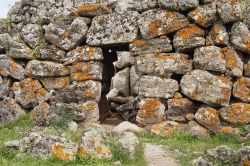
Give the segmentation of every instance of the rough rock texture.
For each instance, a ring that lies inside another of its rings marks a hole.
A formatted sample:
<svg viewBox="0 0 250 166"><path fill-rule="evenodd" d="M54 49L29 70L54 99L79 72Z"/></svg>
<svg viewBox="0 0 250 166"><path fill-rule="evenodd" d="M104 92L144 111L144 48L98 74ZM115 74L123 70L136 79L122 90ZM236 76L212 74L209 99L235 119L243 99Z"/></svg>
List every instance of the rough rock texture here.
<svg viewBox="0 0 250 166"><path fill-rule="evenodd" d="M199 1L197 0L179 0L175 1L169 0L159 0L160 3L159 3L161 7L166 8L172 10L179 10L184 11L192 9L198 7L199 3Z"/></svg>
<svg viewBox="0 0 250 166"><path fill-rule="evenodd" d="M68 88L70 84L70 77L66 77L68 76L64 77L48 77L40 79L40 80L45 88L45 89L49 91L52 90L60 90Z"/></svg>
<svg viewBox="0 0 250 166"><path fill-rule="evenodd" d="M119 137L117 144L119 148L127 154L130 158L134 158L136 153L139 150L140 146L139 148L140 143L138 138L134 133L130 132L126 132L122 133Z"/></svg>
<svg viewBox="0 0 250 166"><path fill-rule="evenodd" d="M215 22L218 20L217 14L216 5L215 3L210 3L212 4L209 4L197 7L197 8L189 13L188 16L199 25L206 28L210 26Z"/></svg>
<svg viewBox="0 0 250 166"><path fill-rule="evenodd" d="M187 128L186 126L186 131L190 134L197 137L198 138L205 138L209 136L210 132L205 128L200 125L195 121L189 121L188 124Z"/></svg>
<svg viewBox="0 0 250 166"><path fill-rule="evenodd" d="M195 48L200 47L205 45L204 30L203 30L197 26L191 24L189 27L181 29L182 30L177 31L177 32L174 37L173 43L175 48L177 52L183 52L192 50Z"/></svg>
<svg viewBox="0 0 250 166"><path fill-rule="evenodd" d="M172 98L167 101L168 105L167 115L183 115L191 113L193 113L197 110L196 109L192 101L187 98Z"/></svg>
<svg viewBox="0 0 250 166"><path fill-rule="evenodd" d="M10 91L10 86L11 82L10 84L10 79L2 78L0 75L0 99L2 99L7 96L9 95Z"/></svg>
<svg viewBox="0 0 250 166"><path fill-rule="evenodd" d="M133 40L133 41L129 46L131 54L134 55L146 54L155 53L161 53L168 52L172 51L172 47L170 39L166 37L161 37L163 38L156 38L147 40L143 39L137 39Z"/></svg>
<svg viewBox="0 0 250 166"><path fill-rule="evenodd" d="M46 40L64 50L70 50L75 47L81 42L85 39L88 29L88 27L86 23L81 19L80 18L76 18L70 25L62 25L54 23L50 23L50 24L44 27L45 31L45 36Z"/></svg>
<svg viewBox="0 0 250 166"><path fill-rule="evenodd" d="M127 13L116 14L112 14L104 15L96 17L93 19L91 27L89 29L87 36L87 44L89 45L96 46L116 44L123 44L131 42L136 38L138 30L137 21L139 15L138 12L125 12Z"/></svg>
<svg viewBox="0 0 250 166"><path fill-rule="evenodd" d="M244 165L242 166L246 165L249 165L250 163L250 147L248 146L244 146L246 147L243 147L239 149L240 157L240 165Z"/></svg>
<svg viewBox="0 0 250 166"><path fill-rule="evenodd" d="M34 80L29 78L24 80L23 80L20 82L15 82L13 85L12 89L15 95L15 100L19 103L25 108L32 108L41 103L48 100L50 98L50 94L45 90L39 82L38 80Z"/></svg>
<svg viewBox="0 0 250 166"><path fill-rule="evenodd" d="M180 84L182 93L194 100L200 101L212 106L226 106L230 103L229 102L231 95L232 84L230 80L228 78L224 77L220 77L213 75L210 73L206 71L199 70L195 70L183 76ZM206 90L209 89L209 91Z"/></svg>
<svg viewBox="0 0 250 166"><path fill-rule="evenodd" d="M241 7L241 3L240 1L230 0L219 0L217 5L218 11L219 16L223 22L223 23L227 23L236 22L241 20L243 16L242 8Z"/></svg>
<svg viewBox="0 0 250 166"><path fill-rule="evenodd" d="M40 60L47 60L57 62L63 62L65 58L66 54L67 53L63 50L59 48L54 45L51 45L46 44L36 47L36 58Z"/></svg>
<svg viewBox="0 0 250 166"><path fill-rule="evenodd" d="M186 17L183 15L177 12L160 10L149 10L143 13L142 13L138 21L138 24L141 32L144 39L147 39L154 38L161 35L166 35L170 33L174 32L185 27L189 25L189 23Z"/></svg>
<svg viewBox="0 0 250 166"><path fill-rule="evenodd" d="M232 31L231 40L231 44L232 42L233 47L239 50L249 54L250 52L250 32L248 28L245 24L241 22L238 22L234 24L231 31Z"/></svg>
<svg viewBox="0 0 250 166"><path fill-rule="evenodd" d="M150 130L152 134L153 134L164 137L168 136L174 132L179 130L181 129L180 125L176 122L172 121L166 121L158 124L152 125Z"/></svg>
<svg viewBox="0 0 250 166"><path fill-rule="evenodd" d="M200 108L199 108L195 115L195 118L199 124L200 123L203 126L207 128L211 131L215 133L219 131L221 126L220 122L219 117L216 110L210 107L204 106Z"/></svg>
<svg viewBox="0 0 250 166"><path fill-rule="evenodd" d="M179 90L179 86L177 81L172 79L168 79L152 76L145 76L141 77L139 85L140 85L139 90L139 95L146 97L150 97L163 98L167 99L173 97L174 93Z"/></svg>
<svg viewBox="0 0 250 166"><path fill-rule="evenodd" d="M47 77L60 76L64 76L69 74L69 72L68 68L59 63L49 61L45 61L31 60L27 65L25 69L25 74L33 78L40 77Z"/></svg>
<svg viewBox="0 0 250 166"><path fill-rule="evenodd" d="M236 103L232 104L227 107L222 108L220 111L220 115L223 120L233 124L246 124L250 122L250 104L244 103Z"/></svg>
<svg viewBox="0 0 250 166"><path fill-rule="evenodd" d="M246 77L242 77L240 78L234 83L233 88L233 96L240 100L244 102L250 102L250 78Z"/></svg>
<svg viewBox="0 0 250 166"><path fill-rule="evenodd" d="M136 134L141 134L145 132L146 131L142 128L138 127L138 126L127 121L125 121L121 123L114 128L112 129L112 133L118 134L118 135L123 133L126 132L132 132Z"/></svg>
<svg viewBox="0 0 250 166"><path fill-rule="evenodd" d="M207 45L217 45L221 46L228 45L229 43L229 35L228 35L226 27L220 22L216 22L218 23L215 23L210 31L208 36L207 39Z"/></svg>
<svg viewBox="0 0 250 166"><path fill-rule="evenodd" d="M30 116L30 120L34 122L35 124L39 126L44 126L49 124L46 124L46 119L49 114L51 110L50 109L50 105L48 103L44 102L40 104L33 109Z"/></svg>
<svg viewBox="0 0 250 166"><path fill-rule="evenodd" d="M148 98L143 100L139 103L139 110L136 118L137 122L143 125L159 123L164 121L166 117L165 116L165 108L164 103L163 105L159 99L152 99Z"/></svg>
<svg viewBox="0 0 250 166"><path fill-rule="evenodd" d="M212 166L214 165L202 157L198 157L198 158L191 161L190 162L191 166Z"/></svg>

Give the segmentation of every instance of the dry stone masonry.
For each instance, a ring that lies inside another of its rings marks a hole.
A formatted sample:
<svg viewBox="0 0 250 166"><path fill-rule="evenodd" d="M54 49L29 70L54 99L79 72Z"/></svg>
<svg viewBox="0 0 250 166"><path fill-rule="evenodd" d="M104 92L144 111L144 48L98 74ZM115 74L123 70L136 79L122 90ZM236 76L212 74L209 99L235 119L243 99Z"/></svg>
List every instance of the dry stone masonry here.
<svg viewBox="0 0 250 166"><path fill-rule="evenodd" d="M0 21L0 126L23 116L29 114L31 121L40 126L49 126L53 117L63 116L60 112L62 108L73 113L75 122L84 124L99 122L101 117L106 117L114 112L124 120L130 121L148 129L154 134L165 136L176 130L183 129L190 133L200 137L215 133L229 133L237 130L236 125L245 125L250 124L250 8L242 6L242 1L238 0L174 0L29 0L21 0L14 5L9 12L7 18ZM101 148L106 150L99 153L91 149L87 153L89 134L95 130L86 133L80 146L82 156L86 158L90 152L95 156L111 158L109 147L103 143ZM67 145L72 143L65 142L61 145L53 144L54 154L75 151L77 145ZM102 137L98 132L93 134L97 142L103 142ZM76 152L66 155L70 159L75 158ZM60 154L57 158L66 159Z"/></svg>

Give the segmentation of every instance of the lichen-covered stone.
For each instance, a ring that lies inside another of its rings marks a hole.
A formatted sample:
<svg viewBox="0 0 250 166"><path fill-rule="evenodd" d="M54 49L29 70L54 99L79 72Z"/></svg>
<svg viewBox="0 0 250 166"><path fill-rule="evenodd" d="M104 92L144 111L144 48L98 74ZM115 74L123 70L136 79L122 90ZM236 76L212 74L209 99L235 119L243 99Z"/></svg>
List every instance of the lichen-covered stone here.
<svg viewBox="0 0 250 166"><path fill-rule="evenodd" d="M218 20L217 13L216 4L214 3L210 3L212 4L209 4L197 7L196 9L188 13L188 16L199 25L206 28L212 25Z"/></svg>
<svg viewBox="0 0 250 166"><path fill-rule="evenodd" d="M52 90L59 90L66 89L70 84L70 77L47 77L45 78L41 78L40 80L45 88L45 89L49 91Z"/></svg>
<svg viewBox="0 0 250 166"><path fill-rule="evenodd" d="M32 110L30 116L30 120L35 124L39 126L43 126L48 125L46 121L46 119L49 114L51 110L50 109L50 105L48 103L44 102L41 103Z"/></svg>
<svg viewBox="0 0 250 166"><path fill-rule="evenodd" d="M97 81L87 80L89 81L77 82L73 82L70 86L65 89L58 91L57 90L53 96L53 97L55 101L60 101L66 103L77 103L80 101L94 101L98 102L100 101L101 93L101 83Z"/></svg>
<svg viewBox="0 0 250 166"><path fill-rule="evenodd" d="M21 65L14 60L10 58L5 55L0 55L0 75L7 77L8 76L12 76L10 77L14 78L18 80L21 80L25 78L25 71L22 65Z"/></svg>
<svg viewBox="0 0 250 166"><path fill-rule="evenodd" d="M143 99L139 104L139 109L138 113L136 117L137 122L145 126L145 125L150 124L154 124L159 123L165 121L166 116L165 115L165 106L159 99L147 98L145 99Z"/></svg>
<svg viewBox="0 0 250 166"><path fill-rule="evenodd" d="M139 55L155 53L161 53L168 52L172 51L172 47L170 39L166 37L161 37L163 38L148 39L150 40L140 39L136 39L129 45L130 51L132 55Z"/></svg>
<svg viewBox="0 0 250 166"><path fill-rule="evenodd" d="M212 106L228 106L231 95L232 84L230 80L228 79L229 78L216 76L206 71L198 70L193 70L187 74L182 77L181 82L180 84L182 93L191 99L198 101L200 101Z"/></svg>
<svg viewBox="0 0 250 166"><path fill-rule="evenodd" d="M223 120L230 123L235 124L246 124L250 122L250 104L244 103L235 103L233 104L232 104L227 107L221 108L220 111L220 115Z"/></svg>
<svg viewBox="0 0 250 166"><path fill-rule="evenodd" d="M77 46L77 45L85 39L88 29L88 27L86 23L81 19L80 18L76 18L70 25L62 25L54 23L50 23L49 25L44 26L45 32L45 38L51 43L64 50L70 50Z"/></svg>
<svg viewBox="0 0 250 166"><path fill-rule="evenodd" d="M129 68L126 68L124 69L119 72L112 78L112 82L111 89L117 89L119 95L124 97L128 97L130 93L129 92L130 89L129 84L129 76L130 72Z"/></svg>
<svg viewBox="0 0 250 166"><path fill-rule="evenodd" d="M238 151L234 150L231 148L225 145L222 145L212 149L208 149L206 152L207 156L213 159L216 159L225 163L231 164L235 163L235 165L238 161L239 156Z"/></svg>
<svg viewBox="0 0 250 166"><path fill-rule="evenodd" d="M90 5L80 5L77 7L77 11L78 15L85 17L93 17L105 14L110 14L112 10L105 6L106 5L100 4L92 4Z"/></svg>
<svg viewBox="0 0 250 166"><path fill-rule="evenodd" d="M25 43L19 36L15 36L12 41L9 46L10 48L8 55L10 57L14 59L25 59L30 60L35 58L35 54L34 53Z"/></svg>
<svg viewBox="0 0 250 166"><path fill-rule="evenodd" d="M157 124L152 125L150 131L152 134L164 137L166 137L172 134L172 133L177 131L181 129L181 127L179 123L172 121L167 121Z"/></svg>
<svg viewBox="0 0 250 166"><path fill-rule="evenodd" d="M226 71L226 61L224 57L224 55L220 48L215 46L208 46L204 47L201 47L196 49L194 53L194 60L193 58L195 68L198 69L214 71L219 71L217 72L225 73Z"/></svg>
<svg viewBox="0 0 250 166"><path fill-rule="evenodd" d="M25 108L30 108L34 107L40 103L41 103L48 100L50 98L50 94L45 90L39 82L38 80L34 80L30 78L28 78L23 80L20 82L15 82L13 85L12 89L15 95L15 100L19 103Z"/></svg>
<svg viewBox="0 0 250 166"><path fill-rule="evenodd" d="M176 1L170 0L159 0L159 5L164 8L166 8L172 10L179 10L184 11L189 10L195 8L199 6L199 1L197 0L174 0Z"/></svg>
<svg viewBox="0 0 250 166"><path fill-rule="evenodd" d="M135 58L130 54L132 53L124 51L122 52L117 52L117 61L116 61L113 63L115 67L121 69L127 67L129 67L134 64L134 60Z"/></svg>
<svg viewBox="0 0 250 166"><path fill-rule="evenodd" d="M194 113L196 109L195 108L195 107L192 101L187 98L172 98L167 101L168 107L167 111L167 115L185 115L190 113Z"/></svg>
<svg viewBox="0 0 250 166"><path fill-rule="evenodd" d="M42 41L44 38L44 33L43 29L40 25L36 24L28 24L24 26L23 27L20 33L21 35L21 36L25 42L26 43L32 48L34 49L35 48L40 45Z"/></svg>
<svg viewBox="0 0 250 166"><path fill-rule="evenodd" d="M240 78L234 83L233 88L233 96L240 100L244 102L250 102L250 78L246 77L242 77Z"/></svg>
<svg viewBox="0 0 250 166"><path fill-rule="evenodd" d="M117 0L119 1L114 1L114 12L118 12L119 14L119 12L134 11L141 11L139 12L143 11L153 8L157 6L157 2L154 0Z"/></svg>
<svg viewBox="0 0 250 166"><path fill-rule="evenodd" d="M219 132L223 134L238 135L240 135L241 132L239 128L236 128L228 126L221 126L221 127Z"/></svg>
<svg viewBox="0 0 250 166"><path fill-rule="evenodd" d="M173 53L161 53L156 55L152 54L148 54L136 57L135 64L135 68L138 74L152 74L158 76L170 78L173 74L185 74L190 71L192 70L192 61L189 57L189 56L185 54Z"/></svg>
<svg viewBox="0 0 250 166"><path fill-rule="evenodd" d="M103 64L100 62L90 61L92 62L77 62L73 63L71 67L70 68L70 75L71 81L77 81L94 80L102 80L102 78Z"/></svg>
<svg viewBox="0 0 250 166"><path fill-rule="evenodd" d="M0 50L1 52L4 51L8 50L11 42L12 42L12 40L11 36L7 33L1 33L1 28L0 30Z"/></svg>
<svg viewBox="0 0 250 166"><path fill-rule="evenodd" d="M250 165L250 146L245 146L239 149L240 157L240 163L239 161L240 166L246 166Z"/></svg>
<svg viewBox="0 0 250 166"><path fill-rule="evenodd" d="M244 60L242 54L234 49L233 47L224 47L226 48L222 48L221 51L224 55L224 57L226 61L226 72L225 74L229 76L237 77L241 77L243 74L243 70Z"/></svg>
<svg viewBox="0 0 250 166"><path fill-rule="evenodd" d="M165 77L170 77L174 74L185 74L190 71L192 70L192 61L189 57L189 56L185 54L171 53L163 54L165 53L160 53L159 55L155 55L154 58L155 64L155 68L154 75Z"/></svg>
<svg viewBox="0 0 250 166"><path fill-rule="evenodd" d="M224 23L230 23L240 21L243 17L243 12L241 6L241 2L236 0L218 0L217 5L218 14L220 18L223 22Z"/></svg>
<svg viewBox="0 0 250 166"><path fill-rule="evenodd" d="M214 109L210 107L204 106L203 106L199 108L195 115L195 120L196 118L197 122L211 131L215 133L219 132L221 126L219 117L217 113L217 110Z"/></svg>
<svg viewBox="0 0 250 166"><path fill-rule="evenodd" d="M37 59L42 60L47 60L57 62L63 62L66 56L66 52L63 50L59 48L54 45L44 44L45 45L41 45L37 47L36 48L36 55L35 55Z"/></svg>
<svg viewBox="0 0 250 166"><path fill-rule="evenodd" d="M190 164L190 166L214 166L211 162L207 161L208 160L203 158L203 157L199 157L189 162ZM204 2L203 3L207 2L208 1L208 3L212 0L203 0Z"/></svg>
<svg viewBox="0 0 250 166"><path fill-rule="evenodd" d="M137 37L138 28L137 24L137 20L139 15L138 12L136 12L130 11L132 12L119 13L103 15L95 17L92 21L92 25L89 29L87 36L87 44L93 46L110 45L123 44L131 42Z"/></svg>
<svg viewBox="0 0 250 166"><path fill-rule="evenodd" d="M0 101L0 126L3 126L5 124L18 119L26 115L26 114L25 110L21 107L20 106L13 98L6 97L3 101Z"/></svg>
<svg viewBox="0 0 250 166"><path fill-rule="evenodd" d="M220 22L218 22L214 24L210 31L208 36L207 37L207 45L213 45L224 46L229 44L229 35L228 35L226 27Z"/></svg>
<svg viewBox="0 0 250 166"><path fill-rule="evenodd" d="M102 158L107 159L111 159L112 155L112 153L108 144L106 140L106 132L101 126L95 125L97 126L88 126L82 136L80 147L80 156L84 158L93 157L101 159Z"/></svg>
<svg viewBox="0 0 250 166"><path fill-rule="evenodd" d="M144 76L142 77L141 78L139 84L140 85L138 90L140 96L158 98L163 98L167 99L173 97L174 93L179 90L179 85L177 81L172 79L167 79L154 76Z"/></svg>
<svg viewBox="0 0 250 166"><path fill-rule="evenodd" d="M246 76L250 76L250 57L246 57L244 67L244 75Z"/></svg>
<svg viewBox="0 0 250 166"><path fill-rule="evenodd" d="M52 155L57 159L65 161L70 161L75 160L78 153L78 145L76 143L72 143L70 142L68 143L56 143L51 146L52 151Z"/></svg>
<svg viewBox="0 0 250 166"><path fill-rule="evenodd" d="M82 102L79 103L79 107L80 111L77 116L82 116L84 119L84 123L97 123L99 120L99 108L98 103L97 103L93 101L89 101L84 103Z"/></svg>
<svg viewBox="0 0 250 166"><path fill-rule="evenodd" d="M138 91L139 85L139 81L140 77L136 72L136 71L134 66L130 68L130 94L133 95L140 93Z"/></svg>
<svg viewBox="0 0 250 166"><path fill-rule="evenodd" d="M205 45L204 30L203 30L197 26L193 25L189 25L191 26L182 29L178 31L177 32L174 37L173 43L175 48L177 52L183 52L192 50L195 48L200 47Z"/></svg>
<svg viewBox="0 0 250 166"><path fill-rule="evenodd" d="M74 62L78 62L93 61L99 61L103 60L103 56L102 49L98 47L80 46L82 47L77 47L77 48L68 52L64 60L66 62L63 64L70 64Z"/></svg>
<svg viewBox="0 0 250 166"><path fill-rule="evenodd" d="M250 52L250 32L248 28L245 24L241 22L238 22L234 24L231 30L231 43L233 47L239 50L249 54Z"/></svg>
<svg viewBox="0 0 250 166"><path fill-rule="evenodd" d="M0 99L3 99L6 95L7 97L10 91L11 82L10 79L5 78L0 76Z"/></svg>
<svg viewBox="0 0 250 166"><path fill-rule="evenodd" d="M31 62L30 60L25 69L26 73L26 75L33 78L40 77L47 77L60 76L64 76L69 74L69 72L68 68L59 63L54 62L50 61L44 61L32 60Z"/></svg>
<svg viewBox="0 0 250 166"><path fill-rule="evenodd" d="M140 30L144 39L149 39L157 37L157 36L166 35L188 26L189 22L187 18L183 15L177 12L161 10L156 9L158 10L149 10L141 14L140 19L139 17L138 23Z"/></svg>

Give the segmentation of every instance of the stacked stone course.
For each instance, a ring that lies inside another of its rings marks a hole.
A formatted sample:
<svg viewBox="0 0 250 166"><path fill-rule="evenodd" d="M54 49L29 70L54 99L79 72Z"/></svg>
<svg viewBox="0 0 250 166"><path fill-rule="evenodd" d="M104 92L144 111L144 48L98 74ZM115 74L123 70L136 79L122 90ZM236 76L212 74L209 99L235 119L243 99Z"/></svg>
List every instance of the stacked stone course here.
<svg viewBox="0 0 250 166"><path fill-rule="evenodd" d="M75 121L86 123L90 122L95 123L99 121L99 109L98 105L104 92L105 82L103 78L105 66L104 58L110 59L103 50L120 48L116 53L117 61L113 63L116 72L112 79L110 91L107 95L111 111L116 112L124 119L136 122L145 127L151 127L152 132L161 135L166 135L177 129L183 128L196 135L206 135L210 133L229 132L234 130L235 125L245 125L250 123L250 77L250 37L249 8L245 9L240 0L219 0L215 1L205 0L201 1L195 0L101 0L22 0L15 4L9 12L7 19L0 21L0 126L29 113L33 122L39 125L50 125L50 117L59 116L58 111L61 107L69 111L73 111L76 117Z"/></svg>

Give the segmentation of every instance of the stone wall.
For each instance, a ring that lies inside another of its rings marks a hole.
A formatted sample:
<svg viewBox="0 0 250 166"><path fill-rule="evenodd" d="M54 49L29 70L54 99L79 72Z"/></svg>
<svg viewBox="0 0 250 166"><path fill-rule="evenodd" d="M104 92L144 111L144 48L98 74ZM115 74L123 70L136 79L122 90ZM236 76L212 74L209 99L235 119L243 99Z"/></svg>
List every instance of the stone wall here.
<svg viewBox="0 0 250 166"><path fill-rule="evenodd" d="M156 129L160 126L174 126L183 125L192 131L198 128L207 132L226 132L234 130L233 125L250 124L250 63L249 59L250 51L249 10L244 9L242 1L232 0L220 0L216 1L206 0L199 1L195 0L101 0L22 0L14 5L9 12L7 19L1 20L0 27L0 124L4 124L28 113L37 125L49 125L51 117L60 116L60 108L74 112L76 122L99 122L99 109L98 105L105 88L109 88L107 79L103 79L105 69L104 58L110 59L103 50L116 51L117 61L113 63L116 72L112 80L110 91L107 95L112 112L117 112L123 119L136 122L145 127L164 122L152 128Z"/></svg>

